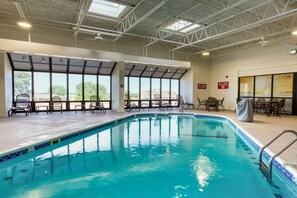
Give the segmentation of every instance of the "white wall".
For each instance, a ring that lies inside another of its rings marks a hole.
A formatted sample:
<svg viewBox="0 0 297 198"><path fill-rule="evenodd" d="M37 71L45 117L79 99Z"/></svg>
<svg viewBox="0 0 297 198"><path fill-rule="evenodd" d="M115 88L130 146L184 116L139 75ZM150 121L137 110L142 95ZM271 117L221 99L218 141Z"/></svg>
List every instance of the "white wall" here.
<svg viewBox="0 0 297 198"><path fill-rule="evenodd" d="M10 108L11 108L12 102L12 70L7 56L4 52L0 52L0 96L0 117L4 117L7 116L7 113Z"/></svg>
<svg viewBox="0 0 297 198"><path fill-rule="evenodd" d="M124 62L118 62L112 74L112 110L116 111L117 112L124 112L124 86L121 87L121 85L124 85L124 66L125 66Z"/></svg>
<svg viewBox="0 0 297 198"><path fill-rule="evenodd" d="M268 45L264 47L251 47L247 50L224 56L213 58L211 62L211 93L214 97L221 98L225 97L225 108L232 110L235 108L237 95L238 95L238 77L242 76L246 76L268 74L282 73L291 72L297 72L297 56L289 55L289 50L295 47L285 44L279 44L271 46ZM223 81L229 81L229 89L221 90L217 89L217 83ZM228 74L228 78L224 77Z"/></svg>

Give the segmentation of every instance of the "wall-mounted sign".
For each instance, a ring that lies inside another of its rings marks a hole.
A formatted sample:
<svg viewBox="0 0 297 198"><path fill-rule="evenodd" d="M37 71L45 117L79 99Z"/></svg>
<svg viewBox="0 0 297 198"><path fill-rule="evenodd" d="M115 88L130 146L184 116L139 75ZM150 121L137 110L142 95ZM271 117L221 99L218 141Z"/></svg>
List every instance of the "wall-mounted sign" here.
<svg viewBox="0 0 297 198"><path fill-rule="evenodd" d="M207 84L202 84L198 83L197 88L200 89L207 89Z"/></svg>
<svg viewBox="0 0 297 198"><path fill-rule="evenodd" d="M229 87L229 82L218 82L218 89L228 89Z"/></svg>
<svg viewBox="0 0 297 198"><path fill-rule="evenodd" d="M124 84L122 83L120 83L120 88L124 88Z"/></svg>

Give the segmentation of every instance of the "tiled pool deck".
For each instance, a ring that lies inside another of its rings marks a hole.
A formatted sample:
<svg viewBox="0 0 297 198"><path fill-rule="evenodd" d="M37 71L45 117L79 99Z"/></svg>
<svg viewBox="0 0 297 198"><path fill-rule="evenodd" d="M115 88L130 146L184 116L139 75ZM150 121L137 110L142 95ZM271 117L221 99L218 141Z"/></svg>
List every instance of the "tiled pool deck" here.
<svg viewBox="0 0 297 198"><path fill-rule="evenodd" d="M179 112L177 108L172 111L162 111L151 109L139 112L119 113L108 110L106 114L99 112L92 113L90 112L77 112L65 112L62 114L58 112L51 114L41 113L37 114L32 114L26 117L25 115L21 114L8 118L0 118L0 154L42 141L80 130L106 122L136 113L162 113ZM254 122L242 122L238 121L233 111L208 112L204 110L187 110L186 113L212 114L216 115L220 115L228 117L238 124L242 128L261 143L265 144L278 134L287 129L297 130L297 116L268 117L264 115L255 114L254 118ZM286 151L281 156L286 162L296 169L297 169L297 142L293 146ZM278 140L270 147L269 147L272 152L277 152L294 137L291 135L285 135Z"/></svg>

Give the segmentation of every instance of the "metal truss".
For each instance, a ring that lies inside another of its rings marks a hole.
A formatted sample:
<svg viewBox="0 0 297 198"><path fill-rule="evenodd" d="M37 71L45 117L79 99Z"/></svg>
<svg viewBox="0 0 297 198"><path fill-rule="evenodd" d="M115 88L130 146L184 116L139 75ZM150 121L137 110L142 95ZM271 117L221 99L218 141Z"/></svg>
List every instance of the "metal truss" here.
<svg viewBox="0 0 297 198"><path fill-rule="evenodd" d="M290 32L296 28L297 28L297 16L293 15L285 19L283 19L258 26L249 30L250 31L245 31L238 33L235 35L231 35L220 39L216 39L212 41L203 43L202 42L199 46L203 49L194 53L194 54L198 54L203 52L204 51L213 51L231 47L260 40L263 36L267 39L282 35Z"/></svg>
<svg viewBox="0 0 297 198"><path fill-rule="evenodd" d="M26 2L25 2L21 0L14 0L13 2L15 5L22 20L26 21L31 22L31 20L30 16Z"/></svg>
<svg viewBox="0 0 297 198"><path fill-rule="evenodd" d="M114 29L121 33L113 40L115 41L122 37L123 35L133 28L138 24L144 20L158 9L164 5L168 0L156 1L159 3L157 4L147 1L142 0L131 10L121 22L116 25Z"/></svg>
<svg viewBox="0 0 297 198"><path fill-rule="evenodd" d="M291 8L290 4L296 2L292 0L278 0L276 1L268 1L248 9L242 12L237 15L229 17L209 25L192 33L186 35L177 39L177 41L181 43L181 45L177 47L172 49L172 51L180 49L191 45L198 44L208 41L228 36L232 34L249 30L256 27L261 26L268 31L272 27L266 26L270 23L277 21L281 26L285 26L284 22L280 19L284 19L297 13L297 9Z"/></svg>
<svg viewBox="0 0 297 198"><path fill-rule="evenodd" d="M93 0L81 0L80 3L77 14L76 19L76 23L74 33L74 37L76 38L83 21L85 16L87 13L91 5L92 1Z"/></svg>
<svg viewBox="0 0 297 198"><path fill-rule="evenodd" d="M181 18L185 18L185 20L190 19L190 21L194 21L193 24L198 24L203 25L203 22L209 19L229 10L245 2L247 2L247 0L243 0L239 1L235 0L230 0L226 1L222 0L218 1L219 0L212 0L213 5L214 4L216 5L216 9L210 9L209 6L209 2L211 2L211 1L205 1L202 3L198 3L190 8L183 12L172 20L162 25L162 27L156 29L152 32L150 41L149 43L145 45L145 47L149 46L155 43L171 36L179 34L183 36L186 35L182 33L177 31L170 31L165 29L165 26L169 24L171 22L175 22L176 19ZM203 17L197 20L198 19L191 19L192 17L188 13L190 12L197 7L199 8L198 13L203 11L205 17ZM181 41L180 44L184 44Z"/></svg>

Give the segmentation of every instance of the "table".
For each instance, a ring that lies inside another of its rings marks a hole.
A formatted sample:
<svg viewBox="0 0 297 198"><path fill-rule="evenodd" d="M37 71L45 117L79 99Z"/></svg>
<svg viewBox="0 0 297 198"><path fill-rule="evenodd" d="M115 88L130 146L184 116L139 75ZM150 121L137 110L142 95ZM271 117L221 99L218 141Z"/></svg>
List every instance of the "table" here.
<svg viewBox="0 0 297 198"><path fill-rule="evenodd" d="M87 105L82 104L80 105L75 105L75 113L76 113L78 109L77 109L79 106L82 111L84 106L84 108L85 114L86 112L86 107L85 106Z"/></svg>
<svg viewBox="0 0 297 198"><path fill-rule="evenodd" d="M48 106L42 105L40 106L36 106L36 114L40 112L40 108L45 108L48 115L48 109L49 111Z"/></svg>
<svg viewBox="0 0 297 198"><path fill-rule="evenodd" d="M268 118L271 114L272 108L273 106L277 106L278 105L278 101L255 101L254 103L257 108L260 108L256 110L260 110L261 113L267 113Z"/></svg>

